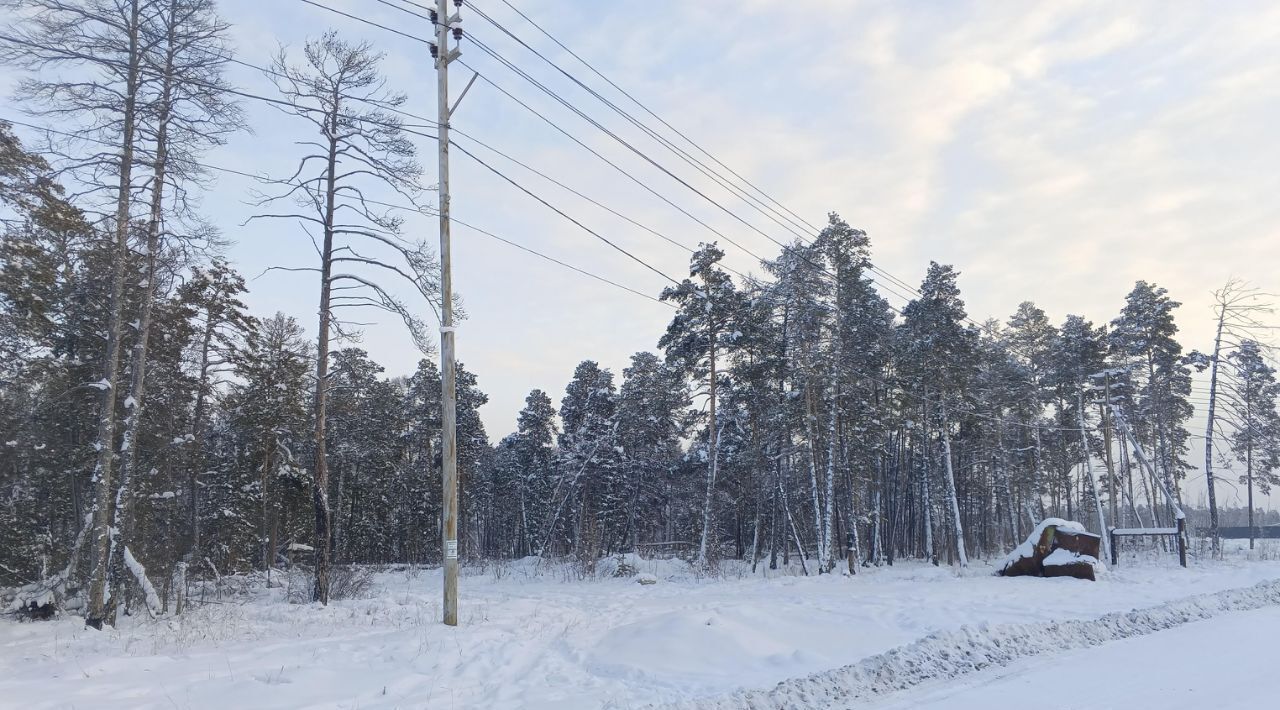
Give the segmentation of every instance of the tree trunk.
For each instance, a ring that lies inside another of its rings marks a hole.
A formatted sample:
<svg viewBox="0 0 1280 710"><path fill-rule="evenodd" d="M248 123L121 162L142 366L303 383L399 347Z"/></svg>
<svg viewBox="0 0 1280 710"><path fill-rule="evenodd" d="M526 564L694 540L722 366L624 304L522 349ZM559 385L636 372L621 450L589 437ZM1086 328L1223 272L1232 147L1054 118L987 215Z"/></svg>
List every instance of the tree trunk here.
<svg viewBox="0 0 1280 710"><path fill-rule="evenodd" d="M1077 390L1078 410L1081 437L1083 474L1087 477L1094 500L1100 536L1103 559L1110 559L1110 544L1102 502L1100 497L1096 479L1092 474L1082 391Z"/></svg>
<svg viewBox="0 0 1280 710"><path fill-rule="evenodd" d="M1250 550L1254 550L1256 532L1254 515L1253 482L1253 447L1251 442L1246 447L1246 469L1248 514L1249 536L1249 544Z"/></svg>
<svg viewBox="0 0 1280 710"><path fill-rule="evenodd" d="M779 500L779 494L781 490L781 459L779 455L773 466L774 478L774 484L771 499L770 528L770 558L769 569L776 570L780 535L779 528L780 524L778 512Z"/></svg>
<svg viewBox="0 0 1280 710"><path fill-rule="evenodd" d="M824 536L822 500L820 496L817 469L816 428L816 414L811 382L807 380L805 390L807 448L809 453L808 460L810 491L813 509L814 529L819 575L827 572L827 541Z"/></svg>
<svg viewBox="0 0 1280 710"><path fill-rule="evenodd" d="M201 357L200 376L193 413L192 440L188 466L188 483L189 489L188 502L191 529L190 533L189 550L186 556L188 564L195 564L200 558L199 476L204 464L204 445L206 432L205 423L208 390L211 386L211 365L210 358L215 325L211 308L206 311L206 320L201 345Z"/></svg>
<svg viewBox="0 0 1280 710"><path fill-rule="evenodd" d="M132 500L138 462L138 440L144 404L146 374L150 331L156 297L158 252L160 248L165 179L167 179L168 135L173 97L173 69L175 50L174 25L169 22L164 72L157 119L156 146L145 247L145 273L141 293L140 313L136 323L136 335L131 354L131 376L129 393L124 403L125 415L120 451L119 487L115 517L116 534L121 541L113 547L126 551L132 535ZM110 574L115 588L125 579L120 566L125 561L112 559ZM136 577L145 577L145 567L138 562L129 567ZM139 584L146 589L151 583L140 578Z"/></svg>
<svg viewBox="0 0 1280 710"><path fill-rule="evenodd" d="M700 566L706 566L708 559L708 550L710 533L712 522L712 507L714 488L718 471L718 445L719 435L716 417L717 391L717 333L714 323L709 334L710 350L709 416L710 420L708 433L709 457L706 489L703 506L702 525L697 561Z"/></svg>
<svg viewBox="0 0 1280 710"><path fill-rule="evenodd" d="M1215 336L1213 353L1210 362L1211 367L1209 397L1205 438L1205 450L1204 463L1210 519L1210 528L1211 546L1215 555L1221 555L1221 547L1218 512L1215 488L1215 476L1213 470L1213 455L1218 375L1218 370L1222 339L1227 311L1225 304L1220 312Z"/></svg>
<svg viewBox="0 0 1280 710"><path fill-rule="evenodd" d="M951 513L954 525L955 545L955 551L960 567L964 568L968 566L963 529L958 502L957 488L953 468L951 446L949 432L949 423L944 405L942 411L942 432L943 436L946 480Z"/></svg>
<svg viewBox="0 0 1280 710"><path fill-rule="evenodd" d="M270 492L271 488L270 481L276 444L273 440L265 448L263 461L260 471L260 488L261 508L260 543L262 569L266 573L268 582L270 581L270 573L275 560L275 551L271 539Z"/></svg>
<svg viewBox="0 0 1280 710"><path fill-rule="evenodd" d="M330 328L331 314L330 310L336 188L337 136L339 128L339 109L341 98L335 91L330 109L328 155L326 174L326 200L322 251L318 323L313 445L315 460L313 483L313 501L315 524L314 554L315 558L315 579L313 599L327 605L330 591L330 530L331 514L329 501L326 444L326 429Z"/></svg>
<svg viewBox="0 0 1280 710"><path fill-rule="evenodd" d="M830 572L835 566L833 527L833 512L835 508L835 472L837 457L837 411L838 395L833 381L831 387L831 400L829 404L828 429L827 464L825 474L825 500L826 506L824 510L822 535L825 549L823 572ZM852 488L850 494L852 502Z"/></svg>
<svg viewBox="0 0 1280 710"><path fill-rule="evenodd" d="M924 398L921 405L922 417L923 454L921 458L922 468L921 504L923 516L924 532L924 550L926 557L936 566L938 562L933 536L933 532L931 482L930 483L931 471L932 448L928 428L928 419L927 404L928 390L926 389Z"/></svg>
<svg viewBox="0 0 1280 710"><path fill-rule="evenodd" d="M122 112L122 132L112 260L112 278L109 305L109 318L104 359L104 375L101 385L102 396L98 417L96 443L97 457L94 474L95 494L93 517L94 539L94 561L88 608L85 619L86 626L101 629L106 615L105 603L111 554L112 474L115 452L116 402L123 331L123 302L129 232L137 98L139 83L141 56L139 41L140 1L133 0L130 9L130 24L128 28L129 62L126 74L126 86Z"/></svg>

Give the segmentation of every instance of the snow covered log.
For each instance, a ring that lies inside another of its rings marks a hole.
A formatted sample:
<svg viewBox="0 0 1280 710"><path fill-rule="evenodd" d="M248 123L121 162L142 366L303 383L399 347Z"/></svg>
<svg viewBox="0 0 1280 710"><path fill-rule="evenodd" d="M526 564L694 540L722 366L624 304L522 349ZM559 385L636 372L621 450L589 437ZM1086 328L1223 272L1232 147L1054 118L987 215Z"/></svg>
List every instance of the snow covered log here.
<svg viewBox="0 0 1280 710"><path fill-rule="evenodd" d="M1101 536L1087 532L1077 531L1066 531L1058 527L1054 532L1053 549L1063 549L1079 555L1092 557L1096 560L1101 558Z"/></svg>
<svg viewBox="0 0 1280 710"><path fill-rule="evenodd" d="M1040 576L1049 577L1068 576L1095 581L1097 572L1104 569L1099 559L1101 537L1088 532L1080 523L1056 518L1048 518L1041 522L1025 541L1007 556L999 565L997 574L1001 576Z"/></svg>
<svg viewBox="0 0 1280 710"><path fill-rule="evenodd" d="M1096 570L1099 563L1097 557L1074 552L1064 547L1059 547L1051 552L1043 561L1043 577L1071 577L1096 581Z"/></svg>

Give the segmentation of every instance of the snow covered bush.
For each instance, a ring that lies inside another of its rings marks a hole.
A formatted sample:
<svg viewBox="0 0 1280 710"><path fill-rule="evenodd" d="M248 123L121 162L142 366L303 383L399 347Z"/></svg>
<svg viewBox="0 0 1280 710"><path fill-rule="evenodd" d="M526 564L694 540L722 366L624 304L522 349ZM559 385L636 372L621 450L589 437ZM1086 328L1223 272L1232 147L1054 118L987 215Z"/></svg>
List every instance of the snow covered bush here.
<svg viewBox="0 0 1280 710"><path fill-rule="evenodd" d="M366 598L370 594L373 578L373 571L366 566L352 565L335 565L330 570L329 600L356 599ZM305 604L314 601L315 579L314 570L308 566L295 566L288 571L287 598L292 603Z"/></svg>

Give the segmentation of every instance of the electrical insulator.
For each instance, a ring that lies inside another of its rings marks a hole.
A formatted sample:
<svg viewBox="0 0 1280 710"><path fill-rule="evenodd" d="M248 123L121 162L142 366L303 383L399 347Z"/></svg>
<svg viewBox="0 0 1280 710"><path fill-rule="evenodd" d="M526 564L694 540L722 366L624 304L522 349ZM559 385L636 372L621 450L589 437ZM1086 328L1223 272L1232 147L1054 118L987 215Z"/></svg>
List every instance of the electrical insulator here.
<svg viewBox="0 0 1280 710"><path fill-rule="evenodd" d="M429 10L430 21L431 21L433 25L438 24L438 14L436 10L432 9L433 10Z"/></svg>
<svg viewBox="0 0 1280 710"><path fill-rule="evenodd" d="M452 29L454 40L461 41L463 37L463 29L460 27L454 27Z"/></svg>
<svg viewBox="0 0 1280 710"><path fill-rule="evenodd" d="M461 8L463 4L463 0L454 0L454 3L457 8Z"/></svg>
<svg viewBox="0 0 1280 710"><path fill-rule="evenodd" d="M438 45L434 43L430 43L430 53L433 59L439 59L439 50Z"/></svg>

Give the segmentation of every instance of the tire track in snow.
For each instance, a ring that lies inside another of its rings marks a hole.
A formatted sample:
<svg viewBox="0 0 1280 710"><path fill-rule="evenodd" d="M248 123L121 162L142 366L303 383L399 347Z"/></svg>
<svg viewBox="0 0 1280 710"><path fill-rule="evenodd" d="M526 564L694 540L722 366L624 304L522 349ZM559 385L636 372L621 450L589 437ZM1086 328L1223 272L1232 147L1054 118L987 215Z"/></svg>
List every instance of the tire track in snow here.
<svg viewBox="0 0 1280 710"><path fill-rule="evenodd" d="M1143 609L1112 613L1093 619L1040 623L967 625L954 630L935 632L916 641L847 666L784 681L767 690L743 690L724 695L653 706L670 710L793 710L853 708L871 700L934 680L952 678L996 667L1006 666L1023 658L1101 645L1112 641L1146 635L1228 613L1280 605L1280 578L1251 586L1192 596Z"/></svg>

